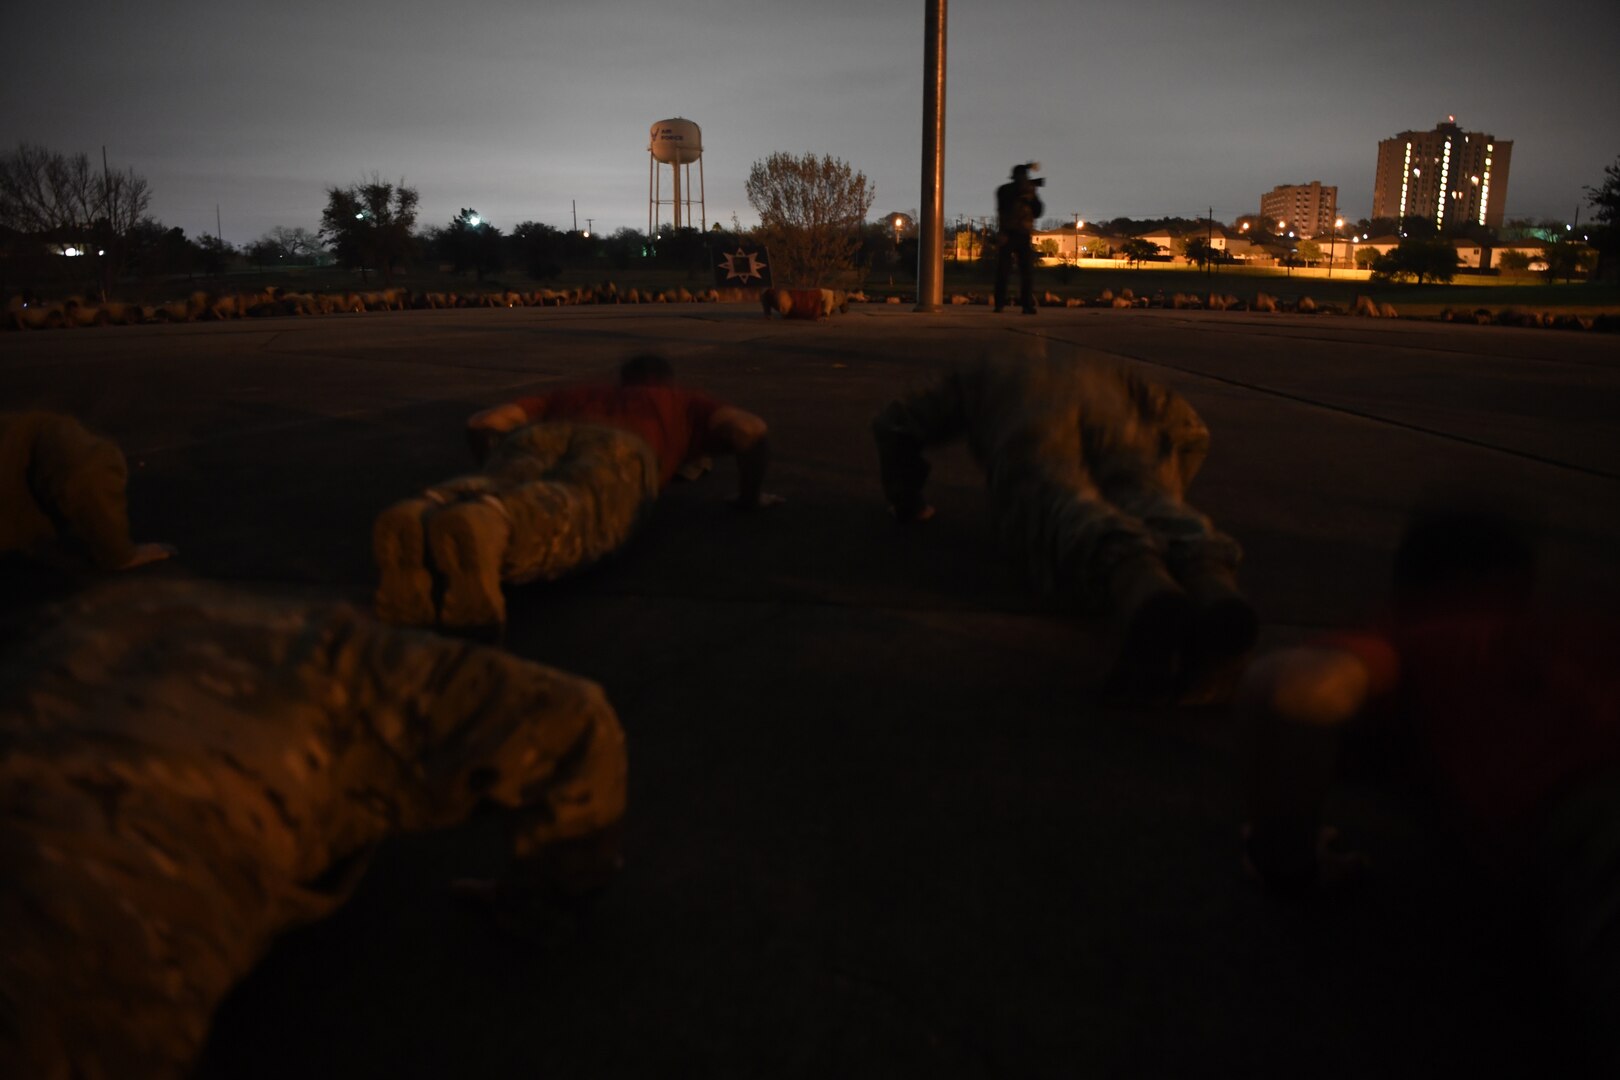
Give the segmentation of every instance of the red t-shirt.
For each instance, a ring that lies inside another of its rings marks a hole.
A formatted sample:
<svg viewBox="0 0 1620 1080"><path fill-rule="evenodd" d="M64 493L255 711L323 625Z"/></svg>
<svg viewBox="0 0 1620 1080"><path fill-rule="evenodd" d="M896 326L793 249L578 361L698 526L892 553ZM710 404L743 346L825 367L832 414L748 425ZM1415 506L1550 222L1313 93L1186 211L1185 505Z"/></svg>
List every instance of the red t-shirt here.
<svg viewBox="0 0 1620 1080"><path fill-rule="evenodd" d="M626 430L642 438L653 449L659 463L661 486L666 485L683 464L703 454L713 415L723 404L702 392L665 385L576 385L539 396L523 398L516 402L531 421L560 420L594 423Z"/></svg>
<svg viewBox="0 0 1620 1080"><path fill-rule="evenodd" d="M1612 620L1567 614L1558 617L1506 616L1462 610L1435 613L1378 634L1328 636L1325 642L1362 656L1373 675L1374 693L1390 690L1444 800L1487 840L1513 833L1581 779L1620 766L1620 679L1615 660L1620 631Z"/></svg>

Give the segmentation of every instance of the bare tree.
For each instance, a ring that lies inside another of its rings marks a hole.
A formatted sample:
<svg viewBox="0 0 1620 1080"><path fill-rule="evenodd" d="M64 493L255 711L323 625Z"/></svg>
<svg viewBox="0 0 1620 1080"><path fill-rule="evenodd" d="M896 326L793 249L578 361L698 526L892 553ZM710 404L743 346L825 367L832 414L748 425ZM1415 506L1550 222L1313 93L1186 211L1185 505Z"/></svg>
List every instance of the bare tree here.
<svg viewBox="0 0 1620 1080"><path fill-rule="evenodd" d="M94 169L85 153L68 155L24 142L13 152L0 156L0 225L28 234L84 233L101 220L118 235L128 234L144 214L151 198L147 182L131 169L115 172Z"/></svg>
<svg viewBox="0 0 1620 1080"><path fill-rule="evenodd" d="M853 258L861 243L860 231L876 192L864 175L830 154L820 157L807 153L801 157L779 152L753 164L745 187L748 200L761 217L761 232L771 252L774 281L812 287L830 285L853 268Z"/></svg>
<svg viewBox="0 0 1620 1080"><path fill-rule="evenodd" d="M302 227L275 226L244 250L263 265L279 261L294 265L311 263L327 252L318 235Z"/></svg>
<svg viewBox="0 0 1620 1080"><path fill-rule="evenodd" d="M151 200L147 181L130 169L114 172L106 168L96 170L85 153L69 155L25 142L12 152L0 156L0 226L47 243L70 244L86 252L95 268L103 297L109 294L126 260L129 236L140 222Z"/></svg>
<svg viewBox="0 0 1620 1080"><path fill-rule="evenodd" d="M96 188L88 157L82 153L70 156L25 141L13 152L0 156L0 225L30 235L51 235L85 230L91 224Z"/></svg>

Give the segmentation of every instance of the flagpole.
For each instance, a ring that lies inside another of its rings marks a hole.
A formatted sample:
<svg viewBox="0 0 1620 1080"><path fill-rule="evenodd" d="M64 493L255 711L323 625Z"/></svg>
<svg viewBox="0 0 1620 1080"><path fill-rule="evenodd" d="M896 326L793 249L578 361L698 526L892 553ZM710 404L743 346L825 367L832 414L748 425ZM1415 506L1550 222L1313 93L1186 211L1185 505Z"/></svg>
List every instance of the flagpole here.
<svg viewBox="0 0 1620 1080"><path fill-rule="evenodd" d="M943 214L947 0L927 0L925 14L925 72L923 118L923 144L921 168L921 218L919 232L916 312L933 312L941 309L943 300Z"/></svg>

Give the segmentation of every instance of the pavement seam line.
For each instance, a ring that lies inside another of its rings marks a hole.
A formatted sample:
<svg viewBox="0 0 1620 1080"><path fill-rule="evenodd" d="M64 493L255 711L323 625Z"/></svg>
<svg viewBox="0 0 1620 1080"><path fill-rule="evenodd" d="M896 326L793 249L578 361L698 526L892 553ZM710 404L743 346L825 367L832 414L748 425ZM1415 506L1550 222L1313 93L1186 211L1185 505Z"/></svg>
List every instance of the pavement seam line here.
<svg viewBox="0 0 1620 1080"><path fill-rule="evenodd" d="M1238 379L1209 372L1145 358L1132 354L1028 331L1014 331L1047 340L1054 340L1103 355L1116 357L1197 377L1327 411L1354 417L1505 455L1603 479L1620 480L1620 474L1548 457L1531 452L1504 447L1466 436L1446 432L1411 422L1394 419L1346 406L1332 404L1285 391L1265 387Z"/></svg>

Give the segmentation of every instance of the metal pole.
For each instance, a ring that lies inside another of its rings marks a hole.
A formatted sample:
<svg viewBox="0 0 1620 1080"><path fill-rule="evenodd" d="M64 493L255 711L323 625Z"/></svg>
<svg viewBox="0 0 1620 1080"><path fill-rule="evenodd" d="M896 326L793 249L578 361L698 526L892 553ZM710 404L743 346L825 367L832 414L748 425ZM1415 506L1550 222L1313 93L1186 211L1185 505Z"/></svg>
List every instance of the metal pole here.
<svg viewBox="0 0 1620 1080"><path fill-rule="evenodd" d="M1208 227L1205 252L1206 272L1206 277L1212 279L1213 271L1213 209L1211 205L1208 209Z"/></svg>
<svg viewBox="0 0 1620 1080"><path fill-rule="evenodd" d="M681 177L680 173L681 165L678 158L672 165L672 229L674 234L678 234L682 226L682 209L681 204L682 196Z"/></svg>
<svg viewBox="0 0 1620 1080"><path fill-rule="evenodd" d="M923 141L921 175L921 221L919 230L917 312L939 311L943 303L943 215L947 0L927 0L925 7L925 73L923 115Z"/></svg>

